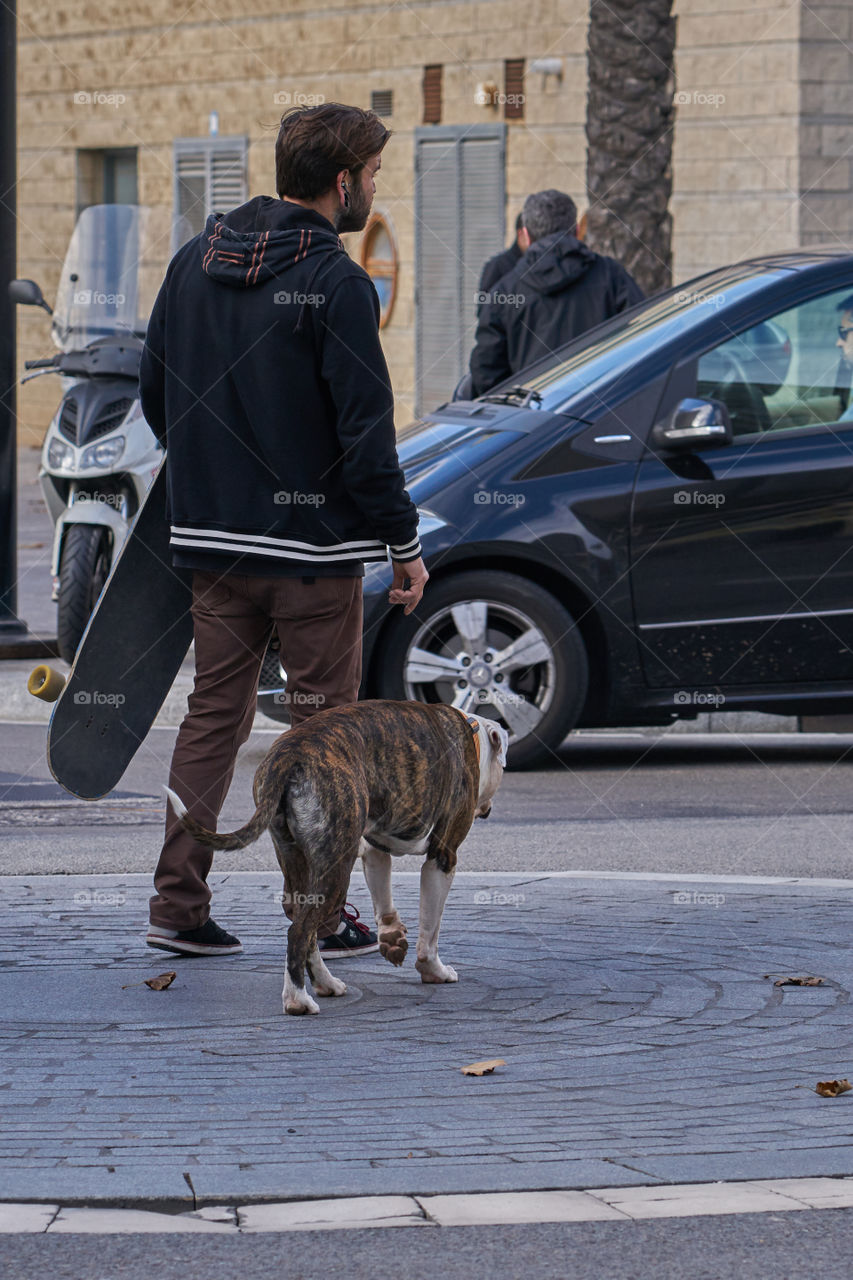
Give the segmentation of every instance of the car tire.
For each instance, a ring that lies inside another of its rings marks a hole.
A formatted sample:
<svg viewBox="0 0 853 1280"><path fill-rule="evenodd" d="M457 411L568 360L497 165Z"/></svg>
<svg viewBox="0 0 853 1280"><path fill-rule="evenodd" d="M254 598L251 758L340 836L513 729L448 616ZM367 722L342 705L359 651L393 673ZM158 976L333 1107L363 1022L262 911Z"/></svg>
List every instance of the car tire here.
<svg viewBox="0 0 853 1280"><path fill-rule="evenodd" d="M588 691L589 669L585 646L573 616L547 590L517 575L501 571L463 572L428 588L414 613L395 617L377 659L379 697L449 703L502 722L510 733L508 768L528 768L554 754L580 717Z"/></svg>

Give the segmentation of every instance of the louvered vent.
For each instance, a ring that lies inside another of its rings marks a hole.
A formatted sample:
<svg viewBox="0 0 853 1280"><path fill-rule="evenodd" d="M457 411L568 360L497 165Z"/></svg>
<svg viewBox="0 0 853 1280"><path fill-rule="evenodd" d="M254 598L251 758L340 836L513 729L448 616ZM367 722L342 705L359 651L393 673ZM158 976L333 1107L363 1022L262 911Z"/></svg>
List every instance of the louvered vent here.
<svg viewBox="0 0 853 1280"><path fill-rule="evenodd" d="M63 405L58 426L60 433L73 444L77 444L78 414L78 406L76 400L68 398Z"/></svg>
<svg viewBox="0 0 853 1280"><path fill-rule="evenodd" d="M116 429L121 423L134 402L132 398L121 398L108 403L99 411L91 427L87 433L87 439L92 440L98 439Z"/></svg>
<svg viewBox="0 0 853 1280"><path fill-rule="evenodd" d="M505 88L504 115L505 119L524 119L524 59L505 60Z"/></svg>
<svg viewBox="0 0 853 1280"><path fill-rule="evenodd" d="M443 69L441 64L424 66L423 85L423 124L437 124L441 123L442 105L442 73Z"/></svg>
<svg viewBox="0 0 853 1280"><path fill-rule="evenodd" d="M389 89L377 90L371 92L371 109L377 114L382 117L391 117L393 110L393 91Z"/></svg>

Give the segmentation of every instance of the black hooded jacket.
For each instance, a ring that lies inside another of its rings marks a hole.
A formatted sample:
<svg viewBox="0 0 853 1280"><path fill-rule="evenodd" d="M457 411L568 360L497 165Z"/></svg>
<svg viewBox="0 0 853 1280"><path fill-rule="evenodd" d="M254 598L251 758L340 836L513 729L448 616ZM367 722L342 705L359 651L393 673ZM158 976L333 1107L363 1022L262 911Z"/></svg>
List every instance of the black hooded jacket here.
<svg viewBox="0 0 853 1280"><path fill-rule="evenodd" d="M642 300L643 294L629 273L613 259L595 253L569 233L555 232L534 242L511 271L501 278L499 291L480 311L475 344L470 363L474 395L483 394L500 382L598 324Z"/></svg>
<svg viewBox="0 0 853 1280"><path fill-rule="evenodd" d="M329 220L297 204L260 196L228 214L212 214L203 232L183 246L172 260L151 316L139 376L144 416L166 449L173 561L178 566L259 575L360 575L365 561L386 560L387 548L401 562L418 558L417 511L406 492L397 457L390 380L378 336L379 303L369 275L350 259Z"/></svg>

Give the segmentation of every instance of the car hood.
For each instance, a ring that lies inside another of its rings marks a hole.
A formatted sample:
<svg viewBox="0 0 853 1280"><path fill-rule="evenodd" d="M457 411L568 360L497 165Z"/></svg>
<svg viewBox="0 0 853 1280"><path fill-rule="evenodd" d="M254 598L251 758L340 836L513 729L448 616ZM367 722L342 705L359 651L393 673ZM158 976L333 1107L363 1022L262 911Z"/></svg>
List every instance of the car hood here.
<svg viewBox="0 0 853 1280"><path fill-rule="evenodd" d="M438 411L413 422L399 433L397 443L398 458L405 474L407 487L414 502L421 502L464 474L474 472L477 465L514 442L544 420L545 415L514 407L474 402L458 402L452 410Z"/></svg>

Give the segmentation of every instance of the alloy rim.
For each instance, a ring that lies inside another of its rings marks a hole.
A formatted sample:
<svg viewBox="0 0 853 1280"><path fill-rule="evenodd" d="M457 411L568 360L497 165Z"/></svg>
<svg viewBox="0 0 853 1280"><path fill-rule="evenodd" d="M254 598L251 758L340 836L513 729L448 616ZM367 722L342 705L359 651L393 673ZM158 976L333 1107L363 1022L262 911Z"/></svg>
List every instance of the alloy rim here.
<svg viewBox="0 0 853 1280"><path fill-rule="evenodd" d="M536 733L555 696L556 667L551 647L542 631L524 612L507 605L485 600L471 600L452 605L432 615L416 632L405 656L403 679L406 698L429 702L441 702L500 721L509 732L511 743Z"/></svg>

